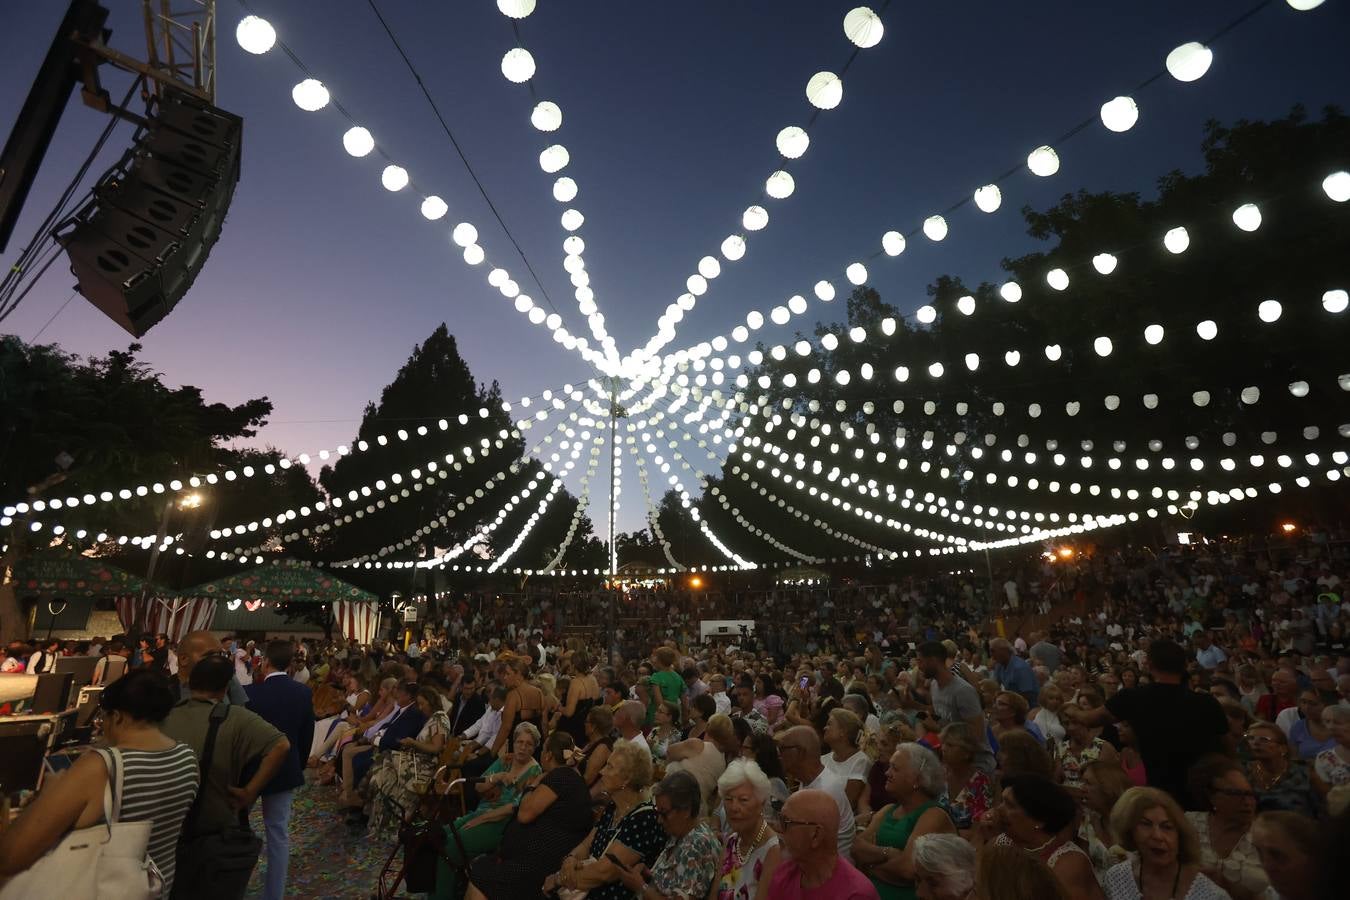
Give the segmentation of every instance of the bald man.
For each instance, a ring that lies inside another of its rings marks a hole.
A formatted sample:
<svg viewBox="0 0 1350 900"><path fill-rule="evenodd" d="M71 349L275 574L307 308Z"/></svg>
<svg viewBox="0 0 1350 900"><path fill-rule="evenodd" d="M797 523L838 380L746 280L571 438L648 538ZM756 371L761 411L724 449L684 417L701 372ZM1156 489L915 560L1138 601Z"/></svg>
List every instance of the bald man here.
<svg viewBox="0 0 1350 900"><path fill-rule="evenodd" d="M180 641L177 648L178 666L178 676L181 699L187 699L192 695L188 685L192 669L196 662L208 654L219 654L219 641L208 631L196 631L187 633ZM226 699L230 704L244 707L248 706L248 696L235 677L231 677L226 692Z"/></svg>
<svg viewBox="0 0 1350 900"><path fill-rule="evenodd" d="M836 839L841 819L835 798L822 790L804 789L790 796L773 823L786 856L772 876L767 896L774 900L880 900L876 886L840 854Z"/></svg>
<svg viewBox="0 0 1350 900"><path fill-rule="evenodd" d="M855 822L851 804L847 796L845 781L825 767L822 760L820 737L811 726L796 726L785 731L778 739L779 753L785 772L801 784L803 791L821 791L836 801L836 847L845 858L849 858L855 831Z"/></svg>

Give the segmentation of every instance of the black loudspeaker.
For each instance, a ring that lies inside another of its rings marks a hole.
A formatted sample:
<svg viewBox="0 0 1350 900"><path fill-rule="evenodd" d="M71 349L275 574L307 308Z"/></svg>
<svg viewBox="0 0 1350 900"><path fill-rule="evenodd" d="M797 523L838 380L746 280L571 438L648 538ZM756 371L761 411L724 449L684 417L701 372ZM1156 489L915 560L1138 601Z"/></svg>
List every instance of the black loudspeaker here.
<svg viewBox="0 0 1350 900"><path fill-rule="evenodd" d="M67 251L80 293L132 335L139 337L171 311L193 283L218 238L239 177L242 119L182 92L166 88L149 120L149 126L138 132L133 147L96 186L93 198L57 229L56 235Z"/></svg>

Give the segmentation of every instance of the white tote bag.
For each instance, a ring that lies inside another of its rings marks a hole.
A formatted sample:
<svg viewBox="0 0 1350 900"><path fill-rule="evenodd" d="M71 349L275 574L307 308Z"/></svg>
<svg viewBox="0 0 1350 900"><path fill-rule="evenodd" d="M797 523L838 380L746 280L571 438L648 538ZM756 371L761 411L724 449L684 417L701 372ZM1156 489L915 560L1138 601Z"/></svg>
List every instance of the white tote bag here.
<svg viewBox="0 0 1350 900"><path fill-rule="evenodd" d="M150 821L119 822L123 788L123 767L120 751L114 749L96 751L109 769L108 783L104 793L104 823L72 831L28 869L8 881L0 892L0 900L32 900L37 897L86 898L93 900L155 900L162 896L163 878L146 853L153 826Z"/></svg>

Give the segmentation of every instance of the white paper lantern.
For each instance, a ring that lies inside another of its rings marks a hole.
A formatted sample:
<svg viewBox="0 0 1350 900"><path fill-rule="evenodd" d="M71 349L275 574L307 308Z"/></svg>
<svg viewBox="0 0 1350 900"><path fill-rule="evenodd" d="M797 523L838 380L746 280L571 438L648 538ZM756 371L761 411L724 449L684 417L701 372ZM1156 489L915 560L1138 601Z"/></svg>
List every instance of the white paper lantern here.
<svg viewBox="0 0 1350 900"><path fill-rule="evenodd" d="M553 132L562 126L562 111L558 105L550 101L540 101L533 109L531 113L531 125L541 132Z"/></svg>
<svg viewBox="0 0 1350 900"><path fill-rule="evenodd" d="M1095 269L1102 275L1109 275L1113 273L1117 267L1118 261L1116 257L1109 253L1103 253L1093 256L1092 263Z"/></svg>
<svg viewBox="0 0 1350 900"><path fill-rule="evenodd" d="M1066 272L1060 268L1054 268L1047 273L1046 280L1050 287L1057 291L1065 291L1069 285L1069 278Z"/></svg>
<svg viewBox="0 0 1350 900"><path fill-rule="evenodd" d="M867 269L862 263L856 262L849 265L846 269L845 275L851 283L859 286L865 283L867 279Z"/></svg>
<svg viewBox="0 0 1350 900"><path fill-rule="evenodd" d="M499 287L509 279L509 274L506 270L499 268L495 268L490 271L487 279L490 286L495 287Z"/></svg>
<svg viewBox="0 0 1350 900"><path fill-rule="evenodd" d="M523 83L530 80L535 73L536 67L533 56L525 48L517 47L508 51L502 58L501 67L502 74L510 81L514 83Z"/></svg>
<svg viewBox="0 0 1350 900"><path fill-rule="evenodd" d="M1164 338L1165 334L1165 330L1163 326L1159 324L1151 324L1144 329L1144 338L1149 345L1158 345Z"/></svg>
<svg viewBox="0 0 1350 900"><path fill-rule="evenodd" d="M1050 177L1060 170L1060 161L1056 151L1046 145L1037 148L1030 153L1027 159L1028 168L1036 175L1042 177Z"/></svg>
<svg viewBox="0 0 1350 900"><path fill-rule="evenodd" d="M809 147L809 137L806 131L798 126L788 126L780 130L776 138L776 146L780 154L788 159L796 159L801 157Z"/></svg>
<svg viewBox="0 0 1350 900"><path fill-rule="evenodd" d="M273 26L266 20L258 16L250 15L243 18L239 23L236 29L236 39L242 49L252 54L259 55L263 54L270 50L275 44L277 36Z"/></svg>
<svg viewBox="0 0 1350 900"><path fill-rule="evenodd" d="M1288 5L1295 10L1300 11L1306 11L1314 9L1323 4L1324 0L1287 0Z"/></svg>
<svg viewBox="0 0 1350 900"><path fill-rule="evenodd" d="M1173 77L1182 82L1190 82L1200 79L1208 70L1212 62L1213 54L1205 45L1197 42L1189 42L1179 46L1170 52L1166 58L1165 64L1168 71Z"/></svg>
<svg viewBox="0 0 1350 900"><path fill-rule="evenodd" d="M972 352L965 355L964 361L969 371L973 372L978 370L980 360L978 354Z"/></svg>
<svg viewBox="0 0 1350 900"><path fill-rule="evenodd" d="M581 255L585 250L585 242L580 236L574 235L566 237L563 243L564 252L569 255Z"/></svg>
<svg viewBox="0 0 1350 900"><path fill-rule="evenodd" d="M1288 385L1289 392L1296 398L1302 398L1307 396L1310 391L1310 386L1308 382L1304 381L1296 381Z"/></svg>
<svg viewBox="0 0 1350 900"><path fill-rule="evenodd" d="M915 315L919 322L925 324L931 324L937 319L937 311L932 305L924 305L917 310Z"/></svg>
<svg viewBox="0 0 1350 900"><path fill-rule="evenodd" d="M704 256L700 260L697 266L699 274L708 279L716 278L722 270L720 264L716 258L711 256Z"/></svg>
<svg viewBox="0 0 1350 900"><path fill-rule="evenodd" d="M830 282L822 280L815 284L813 289L815 296L823 302L830 302L834 300L836 295L835 289Z"/></svg>
<svg viewBox="0 0 1350 900"><path fill-rule="evenodd" d="M999 294L1006 302L1013 303L1019 302L1023 296L1023 292L1019 284L1012 281L1003 284L999 289Z"/></svg>
<svg viewBox="0 0 1350 900"><path fill-rule="evenodd" d="M537 325L543 323L546 318L546 313L541 307L534 307L529 311L528 316L530 322Z"/></svg>
<svg viewBox="0 0 1350 900"><path fill-rule="evenodd" d="M523 19L527 17L535 10L537 0L497 0L497 6L502 14L513 19Z"/></svg>
<svg viewBox="0 0 1350 900"><path fill-rule="evenodd" d="M1129 130L1135 125L1138 119L1138 108L1134 100L1127 96L1119 96L1102 105L1100 113L1103 124L1111 131L1121 133Z"/></svg>
<svg viewBox="0 0 1350 900"><path fill-rule="evenodd" d="M1053 361L1051 362L1058 361L1062 355L1062 348L1057 344L1052 345L1047 345L1045 349L1045 354L1048 360Z"/></svg>
<svg viewBox="0 0 1350 900"><path fill-rule="evenodd" d="M749 331L744 325L739 325L734 328L733 329L731 334L733 339L739 343L743 343L748 339Z"/></svg>
<svg viewBox="0 0 1350 900"><path fill-rule="evenodd" d="M699 296L707 292L708 286L706 279L700 275L695 274L688 277L686 284L687 289L689 293L695 296Z"/></svg>
<svg viewBox="0 0 1350 900"><path fill-rule="evenodd" d="M292 99L301 110L312 112L323 108L330 102L330 95L328 90L320 81L310 78L300 82L292 89Z"/></svg>
<svg viewBox="0 0 1350 900"><path fill-rule="evenodd" d="M565 147L559 143L546 148L540 153L539 160L541 168L545 173L553 174L565 168L570 161L570 155Z"/></svg>
<svg viewBox="0 0 1350 900"><path fill-rule="evenodd" d="M884 251L887 255L892 257L900 255L904 251L906 242L904 236L897 231L892 230L885 233L882 239L882 246Z"/></svg>
<svg viewBox="0 0 1350 900"><path fill-rule="evenodd" d="M806 312L808 305L806 299L799 295L794 295L788 299L787 305L791 313L795 315L800 315Z"/></svg>
<svg viewBox="0 0 1350 900"><path fill-rule="evenodd" d="M1329 198L1338 203L1343 203L1350 199L1350 172L1341 170L1328 175L1322 182L1323 189Z"/></svg>
<svg viewBox="0 0 1350 900"><path fill-rule="evenodd" d="M790 320L791 315L788 309L784 306L775 306L771 311L770 318L775 324L782 325L786 324Z"/></svg>
<svg viewBox="0 0 1350 900"><path fill-rule="evenodd" d="M482 247L476 244L472 244L464 248L463 257L465 262L470 265L477 265L483 262L485 258L485 252Z"/></svg>
<svg viewBox="0 0 1350 900"><path fill-rule="evenodd" d="M903 383L907 381L909 377L909 371L907 367L903 366L899 366L894 371L894 377L897 382Z"/></svg>
<svg viewBox="0 0 1350 900"><path fill-rule="evenodd" d="M1344 312L1350 305L1350 295L1345 290L1339 289L1333 289L1324 293L1322 299L1322 304L1325 310L1330 313L1337 314Z"/></svg>
<svg viewBox="0 0 1350 900"><path fill-rule="evenodd" d="M740 259L745 255L746 249L746 244L743 238L739 235L733 234L724 239L721 245L721 252L725 259L729 261L736 261Z"/></svg>
<svg viewBox="0 0 1350 900"><path fill-rule="evenodd" d="M434 195L425 198L421 206L421 213L426 219L434 221L443 217L448 211L448 205L439 197Z"/></svg>
<svg viewBox="0 0 1350 900"><path fill-rule="evenodd" d="M944 217L940 215L932 215L925 219L922 228L925 235L931 240L936 242L944 239L948 233L948 226Z"/></svg>
<svg viewBox="0 0 1350 900"><path fill-rule="evenodd" d="M1212 340L1217 336L1218 330L1217 324L1212 320L1205 320L1197 324L1196 329L1197 333L1201 339L1207 341Z"/></svg>
<svg viewBox="0 0 1350 900"><path fill-rule="evenodd" d="M852 43L861 48L866 49L876 46L882 38L884 33L884 26L879 16L871 9L867 7L856 7L846 14L843 25L846 36Z"/></svg>
<svg viewBox="0 0 1350 900"><path fill-rule="evenodd" d="M367 155L374 149L375 143L371 134L365 127L355 126L345 132L342 139L344 148L351 156L359 158Z"/></svg>
<svg viewBox="0 0 1350 900"><path fill-rule="evenodd" d="M515 309L522 313L528 313L534 306L532 299L527 295L522 294L516 297L513 304Z"/></svg>
<svg viewBox="0 0 1350 900"><path fill-rule="evenodd" d="M1203 408L1209 404L1211 397L1210 392L1203 390L1192 393L1192 401L1195 406Z"/></svg>
<svg viewBox="0 0 1350 900"><path fill-rule="evenodd" d="M927 367L928 374L933 378L941 378L945 370L943 364L939 362L934 362Z"/></svg>
<svg viewBox="0 0 1350 900"><path fill-rule="evenodd" d="M564 259L563 267L570 275L585 269L584 259L578 255L567 255Z"/></svg>
<svg viewBox="0 0 1350 900"><path fill-rule="evenodd" d="M814 106L823 110L828 110L837 107L841 101L843 93L842 82L838 76L828 71L821 71L812 76L806 87L806 95L809 102Z"/></svg>
<svg viewBox="0 0 1350 900"><path fill-rule="evenodd" d="M405 169L396 165L389 165L382 171L381 180L384 187L393 193L406 187L409 182L409 175Z"/></svg>
<svg viewBox="0 0 1350 900"><path fill-rule="evenodd" d="M564 176L557 179L554 183L552 190L553 195L556 201L561 202L570 202L577 196L579 191L577 183L570 177Z"/></svg>
<svg viewBox="0 0 1350 900"><path fill-rule="evenodd" d="M768 220L768 213L762 206L755 205L747 208L743 214L742 221L743 226L749 231L757 231L762 229L767 226Z"/></svg>
<svg viewBox="0 0 1350 900"><path fill-rule="evenodd" d="M746 323L751 330L757 330L763 326L765 321L763 314L756 310L753 310L747 314Z"/></svg>
<svg viewBox="0 0 1350 900"><path fill-rule="evenodd" d="M1001 207L1002 197L1000 188L995 184L987 184L977 189L974 194L974 201L978 209L986 213L993 213Z"/></svg>
<svg viewBox="0 0 1350 900"><path fill-rule="evenodd" d="M455 244L461 247L467 247L475 243L478 238L478 232L475 226L467 222L461 222L456 225L452 232L452 239Z"/></svg>
<svg viewBox="0 0 1350 900"><path fill-rule="evenodd" d="M1020 363L1021 355L1019 351L1015 350L1010 350L1005 352L1005 364L1011 367L1015 367Z"/></svg>
<svg viewBox="0 0 1350 900"><path fill-rule="evenodd" d="M1255 386L1250 386L1242 389L1240 393L1240 398L1243 403L1249 405L1254 405L1259 402L1260 396L1260 389Z"/></svg>
<svg viewBox="0 0 1350 900"><path fill-rule="evenodd" d="M788 172L781 170L773 172L766 181L765 190L768 195L775 199L785 199L791 195L795 188L795 181Z"/></svg>
<svg viewBox="0 0 1350 900"><path fill-rule="evenodd" d="M976 302L974 297L970 295L964 295L958 299L956 305L958 310L964 315L969 316L975 312L976 306Z"/></svg>
<svg viewBox="0 0 1350 900"><path fill-rule="evenodd" d="M1268 299L1260 303L1258 307L1258 316L1261 321L1268 324L1276 322L1282 316L1282 305L1278 300Z"/></svg>
<svg viewBox="0 0 1350 900"><path fill-rule="evenodd" d="M1262 220L1260 209L1254 204L1248 203L1240 206L1234 210L1232 217L1234 224L1245 232L1254 232L1260 227Z"/></svg>
<svg viewBox="0 0 1350 900"><path fill-rule="evenodd" d="M1163 243L1166 249L1173 254L1178 254L1182 253L1189 247L1190 241L1189 235L1187 229L1183 227L1175 227L1166 232Z"/></svg>
<svg viewBox="0 0 1350 900"><path fill-rule="evenodd" d="M677 298L676 305L677 309L685 311L690 311L696 306L696 296L690 293L686 293L681 295Z"/></svg>
<svg viewBox="0 0 1350 900"><path fill-rule="evenodd" d="M1106 336L1099 336L1094 341L1093 348L1097 355L1101 357L1106 357L1110 355L1113 350L1113 344L1110 338Z"/></svg>
<svg viewBox="0 0 1350 900"><path fill-rule="evenodd" d="M845 387L850 382L851 378L849 371L845 369L841 369L835 373L835 379L838 384Z"/></svg>
<svg viewBox="0 0 1350 900"><path fill-rule="evenodd" d="M839 346L838 336L831 332L828 332L821 336L821 344L824 349L828 351L833 351Z"/></svg>

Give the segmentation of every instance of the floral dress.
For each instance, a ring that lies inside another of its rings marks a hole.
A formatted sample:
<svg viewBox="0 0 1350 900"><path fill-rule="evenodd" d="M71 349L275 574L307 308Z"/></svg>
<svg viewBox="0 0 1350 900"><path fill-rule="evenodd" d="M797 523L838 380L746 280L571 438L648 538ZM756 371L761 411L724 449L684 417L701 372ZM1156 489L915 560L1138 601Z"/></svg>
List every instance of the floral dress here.
<svg viewBox="0 0 1350 900"><path fill-rule="evenodd" d="M1056 760L1059 764L1062 775L1062 782L1065 787L1077 787L1082 785L1081 771L1089 763L1097 760L1106 744L1102 738L1094 737L1091 743L1079 753L1075 754L1068 741L1061 742L1056 748Z"/></svg>
<svg viewBox="0 0 1350 900"><path fill-rule="evenodd" d="M771 850L779 844L778 836L770 831L767 839L759 845L742 861L739 857L740 836L734 833L729 835L725 851L722 856L717 894L717 900L753 900L763 873L765 860Z"/></svg>
<svg viewBox="0 0 1350 900"><path fill-rule="evenodd" d="M1335 747L1319 752L1314 761L1314 769L1319 778L1330 787L1335 787L1346 784L1350 784L1350 763L1338 753Z"/></svg>
<svg viewBox="0 0 1350 900"><path fill-rule="evenodd" d="M722 849L720 842L706 822L701 822L684 836L673 840L662 851L651 870L651 884L666 897L681 900L704 900L718 874L718 859Z"/></svg>
<svg viewBox="0 0 1350 900"><path fill-rule="evenodd" d="M432 778L439 763L438 755L414 750L395 750L381 754L370 775L371 809L369 828L371 832L378 832L386 827L398 823L400 811L406 812L417 804L418 798ZM426 722L416 738L421 742L428 742L438 734L448 737L452 729L445 711L437 711Z"/></svg>
<svg viewBox="0 0 1350 900"><path fill-rule="evenodd" d="M966 784L954 797L944 796L941 804L951 817L956 828L962 830L973 827L974 822L994 805L993 786L988 774L977 768Z"/></svg>

